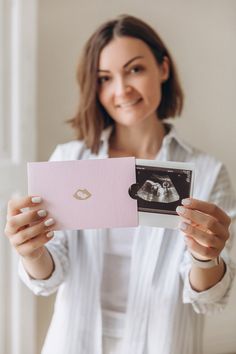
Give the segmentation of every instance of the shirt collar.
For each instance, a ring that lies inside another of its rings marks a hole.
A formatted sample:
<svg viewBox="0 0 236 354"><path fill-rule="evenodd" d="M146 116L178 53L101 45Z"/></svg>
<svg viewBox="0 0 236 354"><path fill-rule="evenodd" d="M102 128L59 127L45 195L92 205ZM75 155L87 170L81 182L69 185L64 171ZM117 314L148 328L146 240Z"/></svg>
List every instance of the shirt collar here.
<svg viewBox="0 0 236 354"><path fill-rule="evenodd" d="M168 133L166 135L163 140L162 146L166 146L170 144L173 139L178 145L179 145L186 151L190 154L193 150L193 148L184 141L177 131L174 125L173 124L165 123L165 127L168 129Z"/></svg>
<svg viewBox="0 0 236 354"><path fill-rule="evenodd" d="M100 141L101 143L108 142L108 140L112 132L113 128L113 126L108 126L107 128L103 130L101 134Z"/></svg>
<svg viewBox="0 0 236 354"><path fill-rule="evenodd" d="M186 143L181 137L178 133L174 125L172 124L166 123L164 124L168 132L165 136L163 140L162 146L164 147L168 146L171 142L171 141L175 140L177 143L179 145L185 150L189 153L191 153L193 149L193 148ZM102 132L100 139L101 143L105 143L108 144L108 141L113 129L113 126L110 126L105 129Z"/></svg>

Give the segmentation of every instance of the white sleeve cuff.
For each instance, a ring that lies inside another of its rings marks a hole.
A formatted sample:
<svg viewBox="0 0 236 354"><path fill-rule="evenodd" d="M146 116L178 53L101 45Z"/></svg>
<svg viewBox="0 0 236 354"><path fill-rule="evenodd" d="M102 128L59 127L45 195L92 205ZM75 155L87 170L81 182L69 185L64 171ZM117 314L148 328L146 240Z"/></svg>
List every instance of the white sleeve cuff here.
<svg viewBox="0 0 236 354"><path fill-rule="evenodd" d="M201 292L198 292L192 289L189 278L189 274L191 269L191 263L186 264L184 273L182 269L182 274L184 282L183 297L183 303L191 303L194 309L197 313L210 314L223 310L228 301L230 291L236 268L232 261L228 260L227 261L222 257L226 265L226 271L222 279L215 285L209 289Z"/></svg>
<svg viewBox="0 0 236 354"><path fill-rule="evenodd" d="M54 248L49 245L46 246L52 257L54 262L55 267L53 272L49 279L43 280L32 279L25 269L21 258L20 258L18 270L19 275L21 279L29 289L31 289L35 295L38 295L47 296L57 291L59 285L63 282L64 278L64 273L65 273L58 255Z"/></svg>

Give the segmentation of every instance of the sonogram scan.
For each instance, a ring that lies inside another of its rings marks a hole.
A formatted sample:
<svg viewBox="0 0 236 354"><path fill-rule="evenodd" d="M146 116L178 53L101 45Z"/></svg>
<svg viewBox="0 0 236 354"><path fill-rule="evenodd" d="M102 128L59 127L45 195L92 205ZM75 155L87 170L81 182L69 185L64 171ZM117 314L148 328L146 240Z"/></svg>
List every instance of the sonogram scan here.
<svg viewBox="0 0 236 354"><path fill-rule="evenodd" d="M146 180L139 190L137 192L137 196L142 199L146 201L152 202L167 203L171 203L179 200L181 198L180 197L174 185L171 180L171 179L168 175L162 176L154 174L153 174L150 179Z"/></svg>
<svg viewBox="0 0 236 354"><path fill-rule="evenodd" d="M181 200L190 196L192 177L192 170L188 170L176 168L168 168L156 166L152 166L136 165L136 183L131 188L129 192L131 197L137 200L138 210L144 212L177 215L176 210L177 206L181 204Z"/></svg>

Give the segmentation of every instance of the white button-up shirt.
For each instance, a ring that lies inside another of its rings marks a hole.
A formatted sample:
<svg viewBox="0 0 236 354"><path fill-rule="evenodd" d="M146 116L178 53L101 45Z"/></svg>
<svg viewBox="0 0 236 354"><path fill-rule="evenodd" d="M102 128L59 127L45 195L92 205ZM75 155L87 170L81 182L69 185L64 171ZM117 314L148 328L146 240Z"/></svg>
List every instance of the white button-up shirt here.
<svg viewBox="0 0 236 354"><path fill-rule="evenodd" d="M222 280L210 289L202 292L196 292L191 287L188 276L191 266L183 235L179 230L139 226L135 234L131 256L131 264L125 325L121 354L200 354L202 350L202 337L204 314L211 313L222 309L227 302L235 268L228 256L226 247L223 253L223 257L226 264L226 272ZM54 260L55 270L48 280L32 280L25 271L21 262L19 268L20 277L35 294L46 296L57 291L54 313L42 352L44 354L102 354L102 319L100 287L102 278L103 260L103 242L107 229L89 230L55 232L54 238L46 245ZM161 161L170 161L193 162L195 166L195 178L194 197L215 203L227 212L231 218L236 219L236 203L226 170L222 163L184 143L173 128L165 137L157 157ZM102 137L99 155L92 154L82 141L74 141L58 146L50 160L66 160L104 158L108 157L108 139L112 129L106 129Z"/></svg>

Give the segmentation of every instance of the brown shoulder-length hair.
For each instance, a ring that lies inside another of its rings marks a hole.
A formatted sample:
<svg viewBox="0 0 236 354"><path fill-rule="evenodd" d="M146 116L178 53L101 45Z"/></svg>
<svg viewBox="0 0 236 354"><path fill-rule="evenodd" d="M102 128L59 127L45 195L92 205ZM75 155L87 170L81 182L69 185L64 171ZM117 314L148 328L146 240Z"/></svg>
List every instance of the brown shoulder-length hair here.
<svg viewBox="0 0 236 354"><path fill-rule="evenodd" d="M97 95L98 87L98 79L97 74L100 52L113 38L127 36L136 38L142 40L148 45L155 57L158 64L163 62L164 57L168 57L169 61L169 77L162 85L162 96L160 104L157 109L158 118L162 120L168 118L180 115L183 105L183 93L180 84L175 66L170 54L163 42L155 31L151 27L141 20L132 16L126 15L122 15L114 19L102 24L89 39L86 44L79 62L77 74L77 78L80 90L80 97L78 110L76 115L68 121L76 131L78 140L84 140L87 146L94 153L98 153L102 130L107 127L114 124L114 120L108 114L100 103Z"/></svg>

